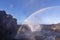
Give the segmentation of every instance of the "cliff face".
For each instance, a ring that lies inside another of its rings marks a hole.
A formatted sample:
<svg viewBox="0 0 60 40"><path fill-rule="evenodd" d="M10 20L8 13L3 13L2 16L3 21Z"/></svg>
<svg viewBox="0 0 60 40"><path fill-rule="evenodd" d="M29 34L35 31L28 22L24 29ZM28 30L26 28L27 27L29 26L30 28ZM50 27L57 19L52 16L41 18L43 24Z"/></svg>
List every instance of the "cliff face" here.
<svg viewBox="0 0 60 40"><path fill-rule="evenodd" d="M10 39L14 37L17 31L16 30L17 24L17 20L10 15L8 13L7 15L5 11L0 11L0 40L9 39Z"/></svg>

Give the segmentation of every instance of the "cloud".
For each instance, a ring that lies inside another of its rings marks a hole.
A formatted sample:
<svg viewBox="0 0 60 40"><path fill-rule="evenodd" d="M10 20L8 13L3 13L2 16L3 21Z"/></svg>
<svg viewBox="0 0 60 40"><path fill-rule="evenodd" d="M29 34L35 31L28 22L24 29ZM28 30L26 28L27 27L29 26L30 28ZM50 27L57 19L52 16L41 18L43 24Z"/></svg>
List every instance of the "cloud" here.
<svg viewBox="0 0 60 40"><path fill-rule="evenodd" d="M26 8L27 7L31 4L35 2L35 0L29 0L25 5L24 3L23 8Z"/></svg>
<svg viewBox="0 0 60 40"><path fill-rule="evenodd" d="M13 8L15 6L12 4L11 3L10 8Z"/></svg>

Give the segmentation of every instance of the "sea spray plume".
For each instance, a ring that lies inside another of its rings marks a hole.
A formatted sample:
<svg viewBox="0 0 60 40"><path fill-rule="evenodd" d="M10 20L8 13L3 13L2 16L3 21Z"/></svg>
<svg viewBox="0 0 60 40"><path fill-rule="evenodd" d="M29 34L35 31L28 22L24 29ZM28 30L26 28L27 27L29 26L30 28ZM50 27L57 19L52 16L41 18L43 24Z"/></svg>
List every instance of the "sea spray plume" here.
<svg viewBox="0 0 60 40"><path fill-rule="evenodd" d="M32 32L36 31L40 31L41 29L40 24L35 23L31 23L31 22L27 20L28 21L23 22L28 25Z"/></svg>

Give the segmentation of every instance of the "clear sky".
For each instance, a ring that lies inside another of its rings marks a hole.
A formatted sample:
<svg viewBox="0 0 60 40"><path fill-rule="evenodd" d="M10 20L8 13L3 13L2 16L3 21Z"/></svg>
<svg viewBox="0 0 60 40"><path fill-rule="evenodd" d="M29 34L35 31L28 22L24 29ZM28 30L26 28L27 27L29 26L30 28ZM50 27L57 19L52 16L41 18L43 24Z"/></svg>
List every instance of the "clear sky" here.
<svg viewBox="0 0 60 40"><path fill-rule="evenodd" d="M60 0L0 0L0 10L4 10L9 14L13 15L13 17L17 19L18 23L21 23L28 17L33 13L38 10L46 7L55 6L60 6Z"/></svg>

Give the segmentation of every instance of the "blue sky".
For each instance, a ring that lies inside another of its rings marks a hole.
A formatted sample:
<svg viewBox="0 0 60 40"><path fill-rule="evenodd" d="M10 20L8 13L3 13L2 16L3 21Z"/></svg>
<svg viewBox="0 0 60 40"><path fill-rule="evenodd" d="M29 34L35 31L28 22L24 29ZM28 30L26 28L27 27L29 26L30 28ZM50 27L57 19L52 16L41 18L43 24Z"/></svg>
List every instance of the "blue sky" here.
<svg viewBox="0 0 60 40"><path fill-rule="evenodd" d="M6 12L7 13L13 15L13 17L17 19L18 23L21 23L28 17L33 13L38 10L46 7L55 6L60 6L60 0L0 0L0 10L5 10Z"/></svg>

